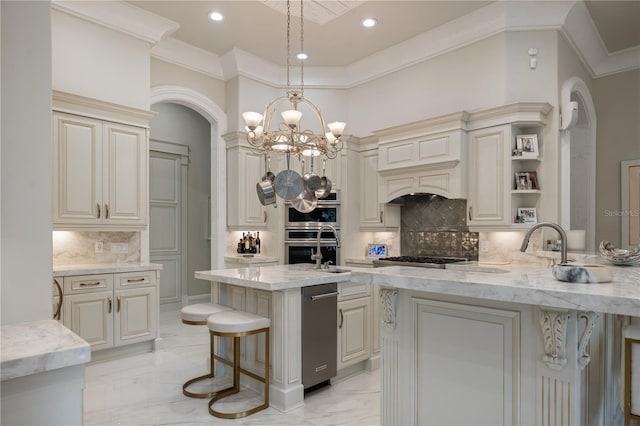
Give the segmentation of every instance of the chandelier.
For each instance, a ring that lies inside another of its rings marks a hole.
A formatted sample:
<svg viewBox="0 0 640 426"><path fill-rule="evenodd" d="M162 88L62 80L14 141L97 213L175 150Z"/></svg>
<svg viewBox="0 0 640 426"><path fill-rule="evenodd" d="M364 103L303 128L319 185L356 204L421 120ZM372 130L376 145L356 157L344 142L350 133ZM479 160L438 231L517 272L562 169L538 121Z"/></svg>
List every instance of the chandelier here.
<svg viewBox="0 0 640 426"><path fill-rule="evenodd" d="M291 155L298 158L304 169L304 157L311 157L309 163L313 168L313 157L322 157L323 163L328 159L335 159L338 153L343 147L342 137L345 126L345 122L334 122L326 124L320 110L311 102L304 97L304 67L302 58L300 64L300 86L293 88L290 79L291 25L290 0L287 0L287 68L286 96L278 97L266 106L263 114L256 112L244 112L243 117L245 121L247 141L255 151L270 157L272 153L286 155L288 168ZM286 181L288 191L278 189L278 179L274 182L276 194L288 201L305 195L308 200L313 198L310 193L318 189L308 184L307 180L301 181L304 185L298 185L296 173L289 169ZM315 117L315 132L309 129L304 129L302 123L303 110L310 113L311 117ZM300 49L304 53L303 8L303 0L300 0ZM258 187L259 199L266 205L260 193L261 189ZM278 111L282 119L278 121ZM295 181L296 185L291 185L291 180ZM299 187L300 192L296 193ZM276 178L280 177L280 172Z"/></svg>

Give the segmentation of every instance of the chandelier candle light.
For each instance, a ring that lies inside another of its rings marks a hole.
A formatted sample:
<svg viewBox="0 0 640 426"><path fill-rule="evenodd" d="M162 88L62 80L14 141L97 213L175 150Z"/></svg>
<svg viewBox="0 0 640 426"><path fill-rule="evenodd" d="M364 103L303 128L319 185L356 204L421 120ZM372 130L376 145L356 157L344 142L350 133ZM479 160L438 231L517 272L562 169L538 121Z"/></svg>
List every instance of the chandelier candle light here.
<svg viewBox="0 0 640 426"><path fill-rule="evenodd" d="M311 102L304 97L304 67L301 60L300 65L301 75L299 88L292 88L290 81L290 0L287 4L287 78L286 95L275 99L266 106L263 114L255 112L244 112L243 117L246 124L247 140L256 151L269 156L273 153L286 155L287 170L278 173L274 182L276 193L287 201L291 201L297 198L309 200L318 197L325 198L329 191L320 191L316 188L309 188L298 173L290 169L290 155L298 158L304 166L303 157L323 156L323 162L329 159L335 159L338 153L343 147L342 137L345 126L345 122L334 122L326 124L319 109ZM321 132L317 133L311 130L303 130L301 122L303 114L300 107L310 111L316 118ZM304 52L303 9L303 1L300 0L300 40L301 52ZM282 122L274 123L274 117L281 110ZM308 201L302 209L310 212ZM264 197L259 197L263 205L268 205L263 201ZM259 195L261 188L258 182L257 188ZM268 204L276 204L275 199ZM311 168L314 161L309 161ZM292 204L296 207L295 200Z"/></svg>

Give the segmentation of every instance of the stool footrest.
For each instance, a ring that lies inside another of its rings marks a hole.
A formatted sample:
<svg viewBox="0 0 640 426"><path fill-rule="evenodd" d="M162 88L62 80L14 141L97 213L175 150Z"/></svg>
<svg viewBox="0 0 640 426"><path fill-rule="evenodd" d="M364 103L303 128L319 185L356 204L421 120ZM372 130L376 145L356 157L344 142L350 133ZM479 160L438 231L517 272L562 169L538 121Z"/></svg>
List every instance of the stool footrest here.
<svg viewBox="0 0 640 426"><path fill-rule="evenodd" d="M224 419L233 419L246 417L269 407L269 403L264 403L260 405L247 410L241 412L229 413L224 413L216 410L212 408L213 404L218 401L226 397L238 393L240 390L236 387L232 386L218 392L209 402L208 406L208 410L210 414L216 417Z"/></svg>
<svg viewBox="0 0 640 426"><path fill-rule="evenodd" d="M214 374L206 374L189 380L183 384L182 389L185 396L193 398L198 398L202 399L209 398L213 397L218 394L219 391L215 391L203 393L191 392L186 389L194 383L207 379L214 378Z"/></svg>

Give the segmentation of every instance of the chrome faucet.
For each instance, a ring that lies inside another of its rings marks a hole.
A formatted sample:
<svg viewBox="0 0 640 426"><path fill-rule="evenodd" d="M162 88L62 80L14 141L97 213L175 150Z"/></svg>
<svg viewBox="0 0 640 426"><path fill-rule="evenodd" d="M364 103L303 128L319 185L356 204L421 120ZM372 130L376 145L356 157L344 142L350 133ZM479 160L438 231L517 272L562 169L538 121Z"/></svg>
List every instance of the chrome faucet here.
<svg viewBox="0 0 640 426"><path fill-rule="evenodd" d="M329 228L333 232L337 247L340 247L340 242L338 232L334 226L327 224L323 224L319 230L317 235L317 239L316 252L314 253L312 248L312 253L310 257L311 259L316 261L315 269L322 269L322 255L320 249L320 244L321 240L322 232L325 228Z"/></svg>
<svg viewBox="0 0 640 426"><path fill-rule="evenodd" d="M565 232L562 227L554 223L550 222L541 222L532 226L527 232L521 245L520 251L525 252L528 246L530 237L535 230L542 227L550 227L554 229L559 233L561 241L561 263L567 263L567 237Z"/></svg>

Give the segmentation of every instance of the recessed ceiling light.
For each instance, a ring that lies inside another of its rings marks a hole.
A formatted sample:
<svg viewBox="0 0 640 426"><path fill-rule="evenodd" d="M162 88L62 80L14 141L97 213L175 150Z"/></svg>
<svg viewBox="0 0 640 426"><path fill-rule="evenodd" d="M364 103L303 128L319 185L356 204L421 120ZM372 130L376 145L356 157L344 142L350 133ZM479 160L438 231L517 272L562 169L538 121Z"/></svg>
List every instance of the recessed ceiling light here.
<svg viewBox="0 0 640 426"><path fill-rule="evenodd" d="M374 18L367 18L363 20L362 23L363 26L368 28L376 26L377 22L378 21Z"/></svg>
<svg viewBox="0 0 640 426"><path fill-rule="evenodd" d="M296 57L300 60L304 60L308 58L308 55L306 53L302 52L301 52L296 55Z"/></svg>
<svg viewBox="0 0 640 426"><path fill-rule="evenodd" d="M218 21L222 21L224 18L224 17L221 13L216 11L211 11L208 16L212 20L218 22Z"/></svg>

